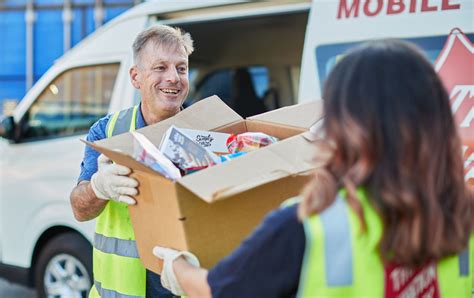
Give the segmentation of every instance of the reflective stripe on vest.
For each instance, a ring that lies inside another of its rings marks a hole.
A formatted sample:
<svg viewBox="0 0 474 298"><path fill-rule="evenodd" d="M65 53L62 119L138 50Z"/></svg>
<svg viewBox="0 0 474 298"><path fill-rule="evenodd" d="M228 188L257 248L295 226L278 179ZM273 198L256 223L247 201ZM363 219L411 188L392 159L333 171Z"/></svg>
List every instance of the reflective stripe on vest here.
<svg viewBox="0 0 474 298"><path fill-rule="evenodd" d="M133 107L116 113L112 116L107 124L106 128L106 132L107 138L121 134L126 132L135 130L136 122L136 117L138 109L138 105Z"/></svg>
<svg viewBox="0 0 474 298"><path fill-rule="evenodd" d="M468 276L469 274L469 249L465 249L459 256L459 270L460 270L459 274L462 276Z"/></svg>
<svg viewBox="0 0 474 298"><path fill-rule="evenodd" d="M94 247L99 250L105 253L114 254L121 256L135 258L139 258L139 255L137 249L135 240L128 240L120 239L112 237L107 237L96 233L94 239Z"/></svg>
<svg viewBox="0 0 474 298"><path fill-rule="evenodd" d="M324 243L324 257L325 265L324 270L328 286L344 286L351 285L353 280L352 271L352 255L351 234L348 218L346 215L347 207L342 197L338 196L333 204L323 212L320 216L323 232L325 236ZM329 237L326 235L334 235L336 234L341 237ZM345 268L345 270L338 270L338 268Z"/></svg>
<svg viewBox="0 0 474 298"><path fill-rule="evenodd" d="M304 222L304 229L306 237L306 245L298 293L298 297L384 297L384 268L379 256L379 250L378 245L382 235L382 223L380 218L369 202L364 191L358 190L358 197L362 206L367 226L367 232L362 232L358 217L345 201L345 191L341 191L333 204L321 213L307 218ZM470 297L472 289L473 275L472 260L474 252L474 235L470 240L470 247L457 256L444 258L438 262L437 267L438 282L441 297Z"/></svg>
<svg viewBox="0 0 474 298"><path fill-rule="evenodd" d="M97 219L94 239L93 256L94 285L90 293L90 297L144 297L146 293L146 273L145 269L141 263L136 245L134 232L131 223L127 205L113 201L109 201L106 206ZM135 130L136 124L136 117L138 110L138 105L129 109L114 113L107 124L106 129L106 137L108 138L129 131Z"/></svg>

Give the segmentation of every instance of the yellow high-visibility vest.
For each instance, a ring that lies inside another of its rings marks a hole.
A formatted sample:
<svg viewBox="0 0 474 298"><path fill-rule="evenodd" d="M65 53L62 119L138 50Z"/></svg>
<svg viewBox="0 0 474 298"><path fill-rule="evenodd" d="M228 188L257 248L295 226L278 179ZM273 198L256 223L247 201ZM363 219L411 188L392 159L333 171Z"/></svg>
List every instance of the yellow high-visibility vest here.
<svg viewBox="0 0 474 298"><path fill-rule="evenodd" d="M383 230L381 218L370 204L363 190L358 190L358 197L362 206L367 228L365 232L361 231L360 222L356 214L347 204L345 191L340 191L336 200L332 205L321 213L308 218L303 222L306 238L306 246L298 292L298 297L384 297L385 292L384 267L380 257L378 246ZM460 254L445 258L434 264L432 272L437 274L438 288L441 297L460 297L471 298L474 281L473 269L474 265L474 235L470 240L468 248Z"/></svg>
<svg viewBox="0 0 474 298"><path fill-rule="evenodd" d="M93 266L94 284L90 292L89 297L145 297L146 293L146 271L139 258L138 252L135 241L135 237L131 222L127 204L117 202L110 200L102 212L97 218L94 240L93 251ZM129 131L134 131L136 127L136 122L138 106L114 113L107 124L106 131L107 138Z"/></svg>

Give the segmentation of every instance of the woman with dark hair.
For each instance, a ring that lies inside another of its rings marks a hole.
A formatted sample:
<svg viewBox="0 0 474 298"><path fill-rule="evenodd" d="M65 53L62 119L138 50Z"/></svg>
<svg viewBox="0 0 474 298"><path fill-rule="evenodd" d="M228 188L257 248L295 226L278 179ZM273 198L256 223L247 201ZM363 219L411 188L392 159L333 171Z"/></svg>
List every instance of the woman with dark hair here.
<svg viewBox="0 0 474 298"><path fill-rule="evenodd" d="M473 288L474 246L474 197L464 180L461 147L449 103L449 98L433 68L420 52L410 44L394 40L368 42L347 54L335 67L328 78L324 90L325 121L323 128L326 142L318 148L330 153L325 166L319 169L303 193L301 202L273 212L239 248L209 271L194 266L187 262L198 264L197 259L190 254L160 247L154 248L154 253L164 260L162 283L176 294L186 293L190 296L269 297L291 296L318 297L471 297Z"/></svg>

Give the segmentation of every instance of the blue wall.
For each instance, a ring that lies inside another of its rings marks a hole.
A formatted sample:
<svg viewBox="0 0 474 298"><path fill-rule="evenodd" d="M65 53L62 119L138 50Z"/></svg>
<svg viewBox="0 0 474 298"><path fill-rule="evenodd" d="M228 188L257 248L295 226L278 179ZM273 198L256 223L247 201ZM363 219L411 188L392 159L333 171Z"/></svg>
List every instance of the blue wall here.
<svg viewBox="0 0 474 298"><path fill-rule="evenodd" d="M0 115L2 112L4 98L21 100L26 92L26 37L25 8L26 0L5 0L0 6ZM35 13L36 17L34 25L33 72L33 83L37 81L63 52L63 43L62 0L35 0ZM71 33L71 47L75 46L80 41L95 30L94 19L94 0L73 0L73 19ZM109 0L103 2L104 10L104 24L133 5L133 0Z"/></svg>
<svg viewBox="0 0 474 298"><path fill-rule="evenodd" d="M10 11L3 12L0 12L0 101L4 98L21 98L25 92L25 52L25 31L24 12Z"/></svg>

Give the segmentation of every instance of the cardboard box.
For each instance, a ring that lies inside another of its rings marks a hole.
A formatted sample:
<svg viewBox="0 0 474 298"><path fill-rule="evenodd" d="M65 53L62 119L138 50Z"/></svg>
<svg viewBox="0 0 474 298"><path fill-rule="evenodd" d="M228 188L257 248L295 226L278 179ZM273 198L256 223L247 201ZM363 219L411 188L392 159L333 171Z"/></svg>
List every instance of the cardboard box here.
<svg viewBox="0 0 474 298"><path fill-rule="evenodd" d="M155 145L159 145L163 135L172 124L178 127L232 133L240 133L249 131L262 132L281 138L279 142L224 163L186 176L174 182L166 179L130 157L133 150L133 137L128 133L88 144L118 163L133 168L133 176L140 180L139 193L136 197L137 204L129 208L140 257L145 267L157 273L161 272L161 263L152 253L152 248L157 245L190 251L197 255L203 267L210 268L237 247L240 243L261 221L267 212L278 207L286 199L298 194L309 178L309 174L315 167L313 159L315 149L305 136L309 127L322 118L322 103L318 101L287 107L244 119L226 105L218 97L214 96L198 102L173 117L156 124L137 130L149 138ZM122 152L112 151L119 148Z"/></svg>

